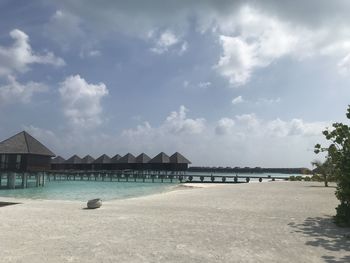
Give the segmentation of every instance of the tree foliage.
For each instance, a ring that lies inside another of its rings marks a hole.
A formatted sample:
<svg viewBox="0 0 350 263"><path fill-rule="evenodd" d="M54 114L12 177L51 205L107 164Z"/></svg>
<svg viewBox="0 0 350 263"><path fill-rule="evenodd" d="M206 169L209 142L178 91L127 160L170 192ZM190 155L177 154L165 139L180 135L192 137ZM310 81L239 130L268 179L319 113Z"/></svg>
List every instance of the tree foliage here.
<svg viewBox="0 0 350 263"><path fill-rule="evenodd" d="M325 162L317 161L317 160L312 162L311 164L317 168L314 169L314 173L319 174L322 176L322 179L321 179L324 183L326 188L327 186L328 188L328 182L332 181L336 181L333 175L334 173L334 166L330 159L328 157Z"/></svg>
<svg viewBox="0 0 350 263"><path fill-rule="evenodd" d="M323 147L319 144L315 145L315 153L326 152L327 154L327 160L332 164L333 168L332 173L336 177L337 185L336 196L340 201L340 205L336 208L337 212L335 218L336 222L341 225L345 225L350 226L350 128L348 125L341 123L333 123L331 129L326 129L323 133L326 138L331 144L327 147ZM349 120L350 118L350 104L346 115Z"/></svg>

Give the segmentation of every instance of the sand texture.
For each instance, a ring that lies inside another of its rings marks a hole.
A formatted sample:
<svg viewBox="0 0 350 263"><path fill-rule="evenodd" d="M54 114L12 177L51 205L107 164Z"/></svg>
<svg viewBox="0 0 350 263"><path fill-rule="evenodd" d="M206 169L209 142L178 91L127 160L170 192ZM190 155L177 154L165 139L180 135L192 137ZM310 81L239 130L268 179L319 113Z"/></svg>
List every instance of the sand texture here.
<svg viewBox="0 0 350 263"><path fill-rule="evenodd" d="M331 217L335 212L335 208L338 202L334 195L335 187L323 188L322 184L301 182L271 182L265 183L233 184L202 188L194 187L146 197L104 202L102 208L94 210L83 209L87 204L82 202L21 200L22 204L0 207L0 262L186 262L327 262L331 263L350 262L350 229L336 228L331 221ZM0 198L1 201L17 201L12 198Z"/></svg>

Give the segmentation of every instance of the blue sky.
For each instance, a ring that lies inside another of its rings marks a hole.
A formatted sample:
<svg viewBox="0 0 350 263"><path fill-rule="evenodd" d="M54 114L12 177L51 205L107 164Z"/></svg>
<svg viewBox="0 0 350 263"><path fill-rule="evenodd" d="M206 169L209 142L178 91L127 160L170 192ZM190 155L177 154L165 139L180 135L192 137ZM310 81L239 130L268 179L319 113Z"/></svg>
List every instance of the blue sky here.
<svg viewBox="0 0 350 263"><path fill-rule="evenodd" d="M144 152L152 156L161 151L171 154L176 151L182 152L194 165L287 167L310 166L310 162L317 158L312 151L314 144L324 141L320 132L334 121L344 121L346 108L349 103L350 65L350 2L345 0L327 1L279 1L275 0L259 1L163 1L157 0L147 1L47 1L1 0L0 8L0 138L4 139L24 129L43 142L55 153L67 158L73 154L98 156L103 153L111 155Z"/></svg>

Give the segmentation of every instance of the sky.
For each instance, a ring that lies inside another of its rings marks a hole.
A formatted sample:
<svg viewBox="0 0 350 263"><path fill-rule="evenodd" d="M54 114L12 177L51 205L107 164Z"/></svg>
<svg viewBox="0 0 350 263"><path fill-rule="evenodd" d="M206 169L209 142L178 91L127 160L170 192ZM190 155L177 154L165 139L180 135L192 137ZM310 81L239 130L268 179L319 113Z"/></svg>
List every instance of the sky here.
<svg viewBox="0 0 350 263"><path fill-rule="evenodd" d="M170 155L178 150L190 160L193 166L310 167L313 160L324 158L313 153L315 143L325 143L321 131L335 122L346 121L345 114L350 94L350 0L295 0L291 1L267 0L178 1L162 0L136 1L50 0L0 0L0 141L23 130L27 131L58 155L68 158L73 154L99 156L104 153L110 155L131 153L137 155L143 152L152 157L162 151Z"/></svg>

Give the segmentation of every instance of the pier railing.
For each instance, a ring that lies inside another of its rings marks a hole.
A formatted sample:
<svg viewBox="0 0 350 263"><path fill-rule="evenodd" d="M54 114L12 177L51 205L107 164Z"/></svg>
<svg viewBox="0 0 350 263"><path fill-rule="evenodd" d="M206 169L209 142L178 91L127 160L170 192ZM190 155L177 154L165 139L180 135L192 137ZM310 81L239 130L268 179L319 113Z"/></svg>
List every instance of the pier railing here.
<svg viewBox="0 0 350 263"><path fill-rule="evenodd" d="M261 176L249 174L245 175L229 174L222 175L214 174L207 175L203 174L188 173L184 171L152 171L148 170L144 171L134 170L119 170L113 171L109 170L105 171L77 171L73 170L63 171L62 170L56 171L31 172L0 172L0 189L6 189L25 188L33 186L36 187L44 186L46 181L99 181L122 182L136 182L167 183L223 183L227 184L232 183L248 183L253 179L260 181L269 180L275 181L277 179L287 180L287 177L275 176Z"/></svg>

